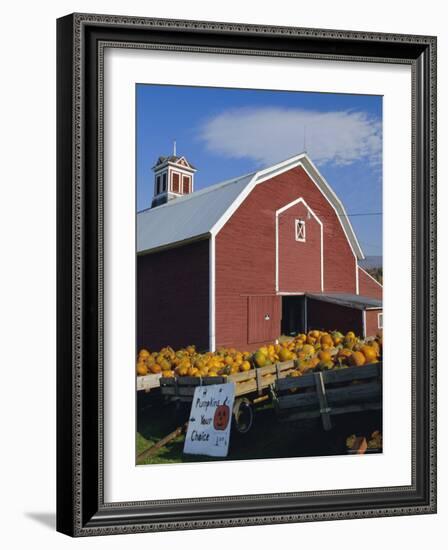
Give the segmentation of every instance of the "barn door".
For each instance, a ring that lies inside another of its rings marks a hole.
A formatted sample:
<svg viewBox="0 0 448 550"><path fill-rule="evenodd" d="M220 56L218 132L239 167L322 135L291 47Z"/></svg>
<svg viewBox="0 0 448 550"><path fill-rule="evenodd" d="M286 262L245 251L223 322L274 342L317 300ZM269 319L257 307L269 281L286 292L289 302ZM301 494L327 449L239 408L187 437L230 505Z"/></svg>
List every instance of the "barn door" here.
<svg viewBox="0 0 448 550"><path fill-rule="evenodd" d="M250 296L248 299L248 343L257 343L274 341L280 334L280 303L281 297L277 296Z"/></svg>

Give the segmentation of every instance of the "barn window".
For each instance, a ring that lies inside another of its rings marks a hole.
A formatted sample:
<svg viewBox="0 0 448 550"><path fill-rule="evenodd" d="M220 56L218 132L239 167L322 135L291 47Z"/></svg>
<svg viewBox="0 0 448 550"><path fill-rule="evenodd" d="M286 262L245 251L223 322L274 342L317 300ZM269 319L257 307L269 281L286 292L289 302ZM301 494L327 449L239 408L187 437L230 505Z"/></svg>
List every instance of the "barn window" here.
<svg viewBox="0 0 448 550"><path fill-rule="evenodd" d="M183 189L182 190L183 194L188 194L190 191L189 187L190 185L190 178L187 176L183 176L182 179L182 185Z"/></svg>
<svg viewBox="0 0 448 550"><path fill-rule="evenodd" d="M162 176L162 192L165 192L167 188L167 175L165 171Z"/></svg>
<svg viewBox="0 0 448 550"><path fill-rule="evenodd" d="M382 329L383 327L383 313L378 313L378 329Z"/></svg>
<svg viewBox="0 0 448 550"><path fill-rule="evenodd" d="M156 181L156 193L157 195L160 194L161 190L160 187L161 181L161 177L159 176L157 176Z"/></svg>
<svg viewBox="0 0 448 550"><path fill-rule="evenodd" d="M300 219L296 219L295 222L295 237L296 241L303 242L305 242L306 238L305 227L305 220Z"/></svg>
<svg viewBox="0 0 448 550"><path fill-rule="evenodd" d="M180 177L178 173L173 173L172 178L172 191L175 193L179 194L180 192Z"/></svg>

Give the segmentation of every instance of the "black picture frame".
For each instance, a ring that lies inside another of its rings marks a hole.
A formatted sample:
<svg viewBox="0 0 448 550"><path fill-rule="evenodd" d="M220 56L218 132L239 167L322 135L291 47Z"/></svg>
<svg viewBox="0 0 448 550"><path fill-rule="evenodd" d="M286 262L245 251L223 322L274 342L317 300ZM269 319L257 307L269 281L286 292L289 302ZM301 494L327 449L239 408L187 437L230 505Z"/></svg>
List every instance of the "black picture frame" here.
<svg viewBox="0 0 448 550"><path fill-rule="evenodd" d="M299 28L87 14L73 14L57 20L57 328L57 530L72 536L83 536L183 529L189 529L431 513L436 513L436 37ZM153 502L149 493L147 502L104 503L103 480L102 408L103 400L103 364L102 359L103 293L102 80L103 76L102 55L107 44L127 48L151 47L198 51L353 61L409 64L412 68L412 120L413 136L412 165L412 291L413 295L412 342L412 482L411 486L295 493L190 499Z"/></svg>

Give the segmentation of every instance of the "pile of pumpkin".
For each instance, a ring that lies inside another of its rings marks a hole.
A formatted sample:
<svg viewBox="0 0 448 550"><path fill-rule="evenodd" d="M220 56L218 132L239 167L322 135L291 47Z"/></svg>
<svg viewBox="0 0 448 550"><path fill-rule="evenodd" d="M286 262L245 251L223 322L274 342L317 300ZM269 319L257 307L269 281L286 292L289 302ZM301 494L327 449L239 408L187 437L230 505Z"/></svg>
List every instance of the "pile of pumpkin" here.
<svg viewBox="0 0 448 550"><path fill-rule="evenodd" d="M297 361L297 369L291 372L289 376L300 376L309 371L318 371L347 368L353 366L360 367L367 364L378 363L382 356L382 336L362 340L351 331L344 335L337 331L329 333L315 330L306 334L300 334L289 344L294 351L294 357Z"/></svg>
<svg viewBox="0 0 448 550"><path fill-rule="evenodd" d="M151 353L145 349L140 350L137 359L137 375L141 375L162 373L164 377L186 376L205 377L224 376L247 371L253 368L252 357L253 354L249 352L240 352L233 348L222 348L215 352L211 352L201 353L197 352L195 346L188 346L179 350L175 351L171 347L167 346L156 352Z"/></svg>
<svg viewBox="0 0 448 550"><path fill-rule="evenodd" d="M176 351L168 346L153 352L141 348L137 358L137 375L141 376L161 373L166 377L188 376L203 377L225 376L291 360L296 360L296 368L290 372L290 376L300 376L309 371L335 369L374 363L380 360L382 352L382 337L362 341L351 331L344 335L338 331L330 332L312 330L305 334L300 334L293 338L286 338L281 342L260 347L255 352L239 351L234 348L221 348L214 352L199 353L194 346L188 346Z"/></svg>
<svg viewBox="0 0 448 550"><path fill-rule="evenodd" d="M367 448L370 449L381 450L383 445L382 435L380 431L376 430L369 436L371 437L366 437ZM353 434L346 438L346 445L348 449L353 449L357 439L357 435Z"/></svg>

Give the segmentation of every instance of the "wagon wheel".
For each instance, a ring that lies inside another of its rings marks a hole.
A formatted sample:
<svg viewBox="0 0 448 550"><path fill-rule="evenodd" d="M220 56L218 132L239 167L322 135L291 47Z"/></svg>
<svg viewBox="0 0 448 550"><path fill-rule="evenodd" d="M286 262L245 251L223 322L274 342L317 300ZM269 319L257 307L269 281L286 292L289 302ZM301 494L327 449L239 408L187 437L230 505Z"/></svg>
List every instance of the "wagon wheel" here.
<svg viewBox="0 0 448 550"><path fill-rule="evenodd" d="M237 398L234 403L233 410L233 418L235 427L239 433L243 434L247 433L251 429L253 422L253 410L252 406L250 402L247 398Z"/></svg>

